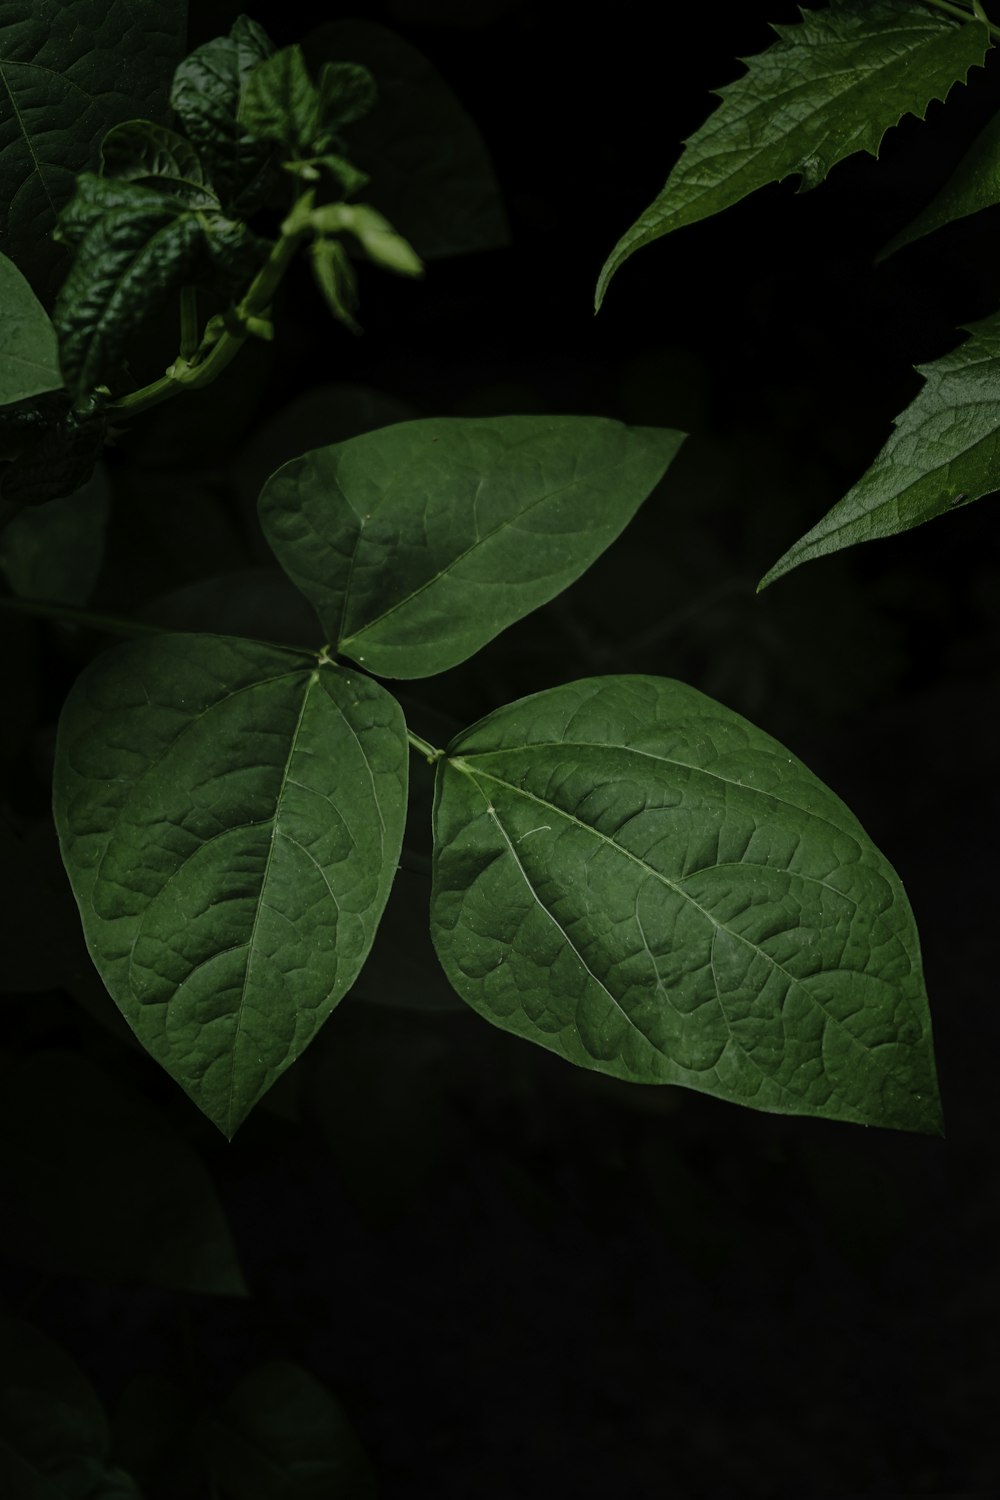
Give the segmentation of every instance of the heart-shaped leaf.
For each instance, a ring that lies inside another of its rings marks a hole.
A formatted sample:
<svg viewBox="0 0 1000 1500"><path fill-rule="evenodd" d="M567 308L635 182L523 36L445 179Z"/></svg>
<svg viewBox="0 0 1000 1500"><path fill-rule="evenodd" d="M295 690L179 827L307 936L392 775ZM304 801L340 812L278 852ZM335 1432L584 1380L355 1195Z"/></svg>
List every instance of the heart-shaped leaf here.
<svg viewBox="0 0 1000 1500"><path fill-rule="evenodd" d="M253 1105L303 1049L357 977L389 894L402 840L406 799L406 733L399 705L372 680L304 654L226 637L176 634L133 642L99 657L79 678L60 717L54 799L57 828L90 950L109 990L139 1040L229 1137Z"/></svg>
<svg viewBox="0 0 1000 1500"><path fill-rule="evenodd" d="M557 595L584 572L619 534L664 473L684 438L670 429L634 428L603 418L518 416L480 419L426 419L401 424L307 453L280 468L264 486L259 507L264 531L283 568L309 598L336 650L381 675L405 679L435 674L466 659L513 622Z"/></svg>
<svg viewBox="0 0 1000 1500"><path fill-rule="evenodd" d="M930 1132L940 1129L940 1114L916 928L899 879L840 800L776 742L732 712L681 683L648 676L584 680L535 695L493 713L453 742L437 773L432 931L439 956L458 993L484 1017L585 1067L639 1082L682 1085L754 1108Z"/></svg>

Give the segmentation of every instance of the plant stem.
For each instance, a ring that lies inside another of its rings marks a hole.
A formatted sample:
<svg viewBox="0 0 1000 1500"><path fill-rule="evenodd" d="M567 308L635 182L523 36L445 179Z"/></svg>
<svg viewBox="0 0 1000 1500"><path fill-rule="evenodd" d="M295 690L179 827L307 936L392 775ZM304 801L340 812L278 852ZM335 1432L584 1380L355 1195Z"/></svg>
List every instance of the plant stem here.
<svg viewBox="0 0 1000 1500"><path fill-rule="evenodd" d="M144 634L163 634L166 628L146 622L119 616L101 614L77 607L39 600L16 597L0 597L0 609L42 618L65 621L108 633L121 634L132 636Z"/></svg>
<svg viewBox="0 0 1000 1500"><path fill-rule="evenodd" d="M1000 38L1000 27L989 20L984 11L981 4L973 4L972 9L966 8L949 0L924 0L924 3L966 22L976 20L985 25L993 38Z"/></svg>
<svg viewBox="0 0 1000 1500"><path fill-rule="evenodd" d="M407 728L407 738L412 748L424 757L429 764L433 765L445 755L445 749L436 748Z"/></svg>
<svg viewBox="0 0 1000 1500"><path fill-rule="evenodd" d="M315 189L309 189L295 201L266 260L243 297L227 319L229 326L216 338L203 337L191 356L184 348L196 310L195 288L183 288L181 295L181 353L165 375L145 387L109 403L106 410L118 417L130 418L186 390L199 389L217 378L240 350L250 334L249 321L266 315L278 287L302 241L309 232Z"/></svg>

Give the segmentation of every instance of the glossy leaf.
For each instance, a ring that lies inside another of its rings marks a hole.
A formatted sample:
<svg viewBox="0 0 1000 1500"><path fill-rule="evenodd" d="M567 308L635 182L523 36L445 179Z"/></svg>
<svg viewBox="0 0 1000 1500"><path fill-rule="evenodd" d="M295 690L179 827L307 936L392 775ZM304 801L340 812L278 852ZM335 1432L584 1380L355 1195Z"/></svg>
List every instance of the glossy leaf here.
<svg viewBox="0 0 1000 1500"><path fill-rule="evenodd" d="M311 600L335 649L380 675L405 678L433 675L466 659L513 622L557 595L584 572L618 535L662 476L684 437L670 429L631 428L601 417L519 417L425 420L405 423L314 451L283 466L265 485L260 498L260 522L283 568Z"/></svg>
<svg viewBox="0 0 1000 1500"><path fill-rule="evenodd" d="M62 388L63 382L59 365L57 338L51 321L26 280L11 260L0 253L0 406Z"/></svg>
<svg viewBox="0 0 1000 1500"><path fill-rule="evenodd" d="M163 301L168 292L186 283L198 262L203 246L203 231L198 216L169 195L131 182L120 182L85 174L79 181L78 193L59 222L66 239L77 245L77 255L55 305L53 319L59 336L61 363L66 385L74 395L83 396L108 379L121 357L130 336Z"/></svg>
<svg viewBox="0 0 1000 1500"><path fill-rule="evenodd" d="M225 1402L211 1440L212 1466L229 1500L318 1500L342 1496L347 1500L375 1500L375 1480L361 1445L341 1406L329 1390L305 1370L289 1361L276 1361L259 1367L241 1380Z"/></svg>
<svg viewBox="0 0 1000 1500"><path fill-rule="evenodd" d="M253 137L238 120L241 93L252 71L274 53L274 47L263 28L243 15L234 22L228 36L216 39L196 49L177 67L169 99L205 168L209 180L227 209L242 215L250 214L266 196L273 147Z"/></svg>
<svg viewBox="0 0 1000 1500"><path fill-rule="evenodd" d="M375 80L377 105L350 129L350 159L371 178L370 199L423 259L498 248L509 243L510 233L499 187L486 146L476 125L444 78L421 53L399 36L376 23L359 20L339 20L323 24L305 38L302 51L323 89L324 62L360 64Z"/></svg>
<svg viewBox="0 0 1000 1500"><path fill-rule="evenodd" d="M996 383L1000 375L1000 313L968 327L969 338L947 356L917 369L926 381L922 390L896 420L893 434L863 476L824 517L777 561L758 586L762 589L801 564L861 542L891 536L948 513L1000 488L1000 412L996 399Z"/></svg>
<svg viewBox="0 0 1000 1500"><path fill-rule="evenodd" d="M401 712L393 699L369 679L300 653L215 635L176 635L138 640L98 658L75 684L59 722L54 802L60 841L92 956L109 990L141 1042L230 1137L256 1101L301 1052L358 975L389 893L401 845L406 803L406 738Z"/></svg>
<svg viewBox="0 0 1000 1500"><path fill-rule="evenodd" d="M121 123L108 133L101 146L101 170L105 177L132 181L178 197L192 206L218 206L218 201L206 181L200 158L190 142L173 130L150 121L137 119Z"/></svg>
<svg viewBox="0 0 1000 1500"><path fill-rule="evenodd" d="M0 410L0 440L5 446L5 456L10 459L0 478L3 502L15 513L20 507L45 505L52 500L72 495L91 478L104 446L107 422L103 401L97 397L74 404L68 392L61 389Z"/></svg>
<svg viewBox="0 0 1000 1500"><path fill-rule="evenodd" d="M747 59L746 75L716 91L721 103L687 142L661 193L618 242L601 272L595 296L599 308L613 274L636 250L672 231L718 213L764 185L798 174L802 189L814 188L843 158L862 150L877 157L883 135L907 113L922 118L931 100L943 99L955 82L964 81L970 69L983 63L990 42L986 27L972 19L961 25L947 15L904 0L836 0L827 8L803 10L801 24L773 27L779 39L760 55Z"/></svg>
<svg viewBox="0 0 1000 1500"><path fill-rule="evenodd" d="M880 262L899 249L957 220L971 215L1000 202L1000 113L981 131L940 190L917 217L887 243L875 259Z"/></svg>
<svg viewBox="0 0 1000 1500"><path fill-rule="evenodd" d="M246 80L239 103L238 120L250 134L258 138L274 141L301 155L310 156L320 149L315 143L321 131L318 91L307 70L300 45L293 45L282 49L255 67Z"/></svg>
<svg viewBox="0 0 1000 1500"><path fill-rule="evenodd" d="M779 744L732 712L681 683L654 677L611 677L571 683L500 709L454 740L438 769L432 931L440 959L461 997L486 1018L587 1068L639 1082L682 1085L754 1108L930 1132L941 1126L929 1027L914 921L898 878L839 799Z"/></svg>
<svg viewBox="0 0 1000 1500"><path fill-rule="evenodd" d="M140 114L157 121L167 117L170 74L179 57L185 31L187 6L182 0L33 0L29 5L6 0L0 6L0 245L19 265L47 304L65 268L65 256L51 236L56 216L72 193L76 173L97 167L100 141L112 125Z"/></svg>
<svg viewBox="0 0 1000 1500"><path fill-rule="evenodd" d="M10 1215L5 1232L5 1253L48 1274L80 1275L195 1292L242 1296L245 1287L231 1236L212 1182L194 1149L142 1095L70 1052L40 1052L6 1072L0 1094L0 1193Z"/></svg>

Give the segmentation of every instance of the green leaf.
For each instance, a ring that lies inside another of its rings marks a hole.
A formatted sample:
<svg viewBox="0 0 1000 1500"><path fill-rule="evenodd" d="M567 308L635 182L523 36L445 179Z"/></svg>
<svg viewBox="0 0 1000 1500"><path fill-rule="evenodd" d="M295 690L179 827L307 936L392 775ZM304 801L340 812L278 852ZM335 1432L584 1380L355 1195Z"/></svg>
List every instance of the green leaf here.
<svg viewBox="0 0 1000 1500"><path fill-rule="evenodd" d="M876 263L881 262L897 250L956 220L969 216L1000 202L1000 115L996 115L981 131L941 189L919 215L885 245L876 258Z"/></svg>
<svg viewBox="0 0 1000 1500"><path fill-rule="evenodd" d="M39 1270L204 1293L246 1295L234 1245L212 1182L195 1150L142 1096L75 1053L41 1051L6 1073L0 1098L0 1193L10 1215L5 1231L5 1253Z"/></svg>
<svg viewBox="0 0 1000 1500"><path fill-rule="evenodd" d="M263 28L243 15L234 22L228 37L218 38L196 49L177 67L169 99L197 151L213 187L227 209L245 217L261 204L267 193L273 153L272 146L253 137L238 120L241 94L252 71L274 53L274 47Z"/></svg>
<svg viewBox="0 0 1000 1500"><path fill-rule="evenodd" d="M118 182L86 174L79 179L80 187L59 225L67 240L78 245L75 261L57 299L52 317L59 336L62 371L68 389L76 396L85 395L106 380L120 360L129 339L160 306L168 293L190 279L203 251L203 229L198 216L173 197L132 182Z"/></svg>
<svg viewBox="0 0 1000 1500"><path fill-rule="evenodd" d="M50 319L28 283L10 259L0 253L0 406L61 388L63 384L59 364L56 334Z"/></svg>
<svg viewBox="0 0 1000 1500"><path fill-rule="evenodd" d="M477 127L443 77L420 52L391 31L371 21L351 20L324 23L304 39L302 52L323 88L323 62L348 59L374 77L379 104L364 118L350 125L350 158L371 178L373 202L422 258L435 258L506 246L511 236L490 156Z"/></svg>
<svg viewBox="0 0 1000 1500"><path fill-rule="evenodd" d="M345 1412L329 1390L303 1369L289 1361L276 1361L259 1367L241 1380L225 1402L210 1443L212 1464L224 1493L233 1500L318 1500L343 1496L345 1500L374 1500L376 1489L370 1465Z"/></svg>
<svg viewBox="0 0 1000 1500"><path fill-rule="evenodd" d="M103 450L108 422L103 401L96 397L75 407L68 392L61 389L0 410L0 438L10 459L0 478L3 502L16 511L19 507L40 505L75 493L91 476Z"/></svg>
<svg viewBox="0 0 1000 1500"><path fill-rule="evenodd" d="M406 733L398 704L373 681L305 654L219 636L177 634L135 641L97 658L79 678L62 713L57 740L54 805L60 840L90 950L108 989L141 1042L229 1137L254 1104L300 1053L358 976L389 893L402 839L406 798Z"/></svg>
<svg viewBox="0 0 1000 1500"><path fill-rule="evenodd" d="M0 1485L3 1495L13 1500L139 1500L138 1492L128 1476L108 1462L110 1439L107 1418L93 1387L72 1359L53 1341L27 1323L0 1312Z"/></svg>
<svg viewBox="0 0 1000 1500"><path fill-rule="evenodd" d="M72 193L77 172L97 167L99 144L109 127L140 113L157 121L167 117L169 77L180 53L186 25L186 5L180 0L34 0L30 5L4 0L0 4L0 246L20 264L43 300L48 304L65 269L65 256L51 236L56 216Z"/></svg>
<svg viewBox="0 0 1000 1500"><path fill-rule="evenodd" d="M803 190L816 186L843 158L862 150L877 157L884 134L908 112L922 118L931 100L944 99L951 87L983 62L990 44L987 28L971 18L965 25L908 0L836 0L827 8L804 11L801 24L773 27L779 40L747 63L746 75L716 91L721 103L687 143L662 192L618 242L602 269L595 296L598 309L616 270L638 249L672 231L718 213L764 185L799 174Z"/></svg>
<svg viewBox="0 0 1000 1500"><path fill-rule="evenodd" d="M240 99L238 115L239 122L253 137L277 142L299 157L308 157L318 154L325 144L325 134L321 118L319 93L307 70L300 45L293 45L282 49L256 66L246 79Z"/></svg>
<svg viewBox="0 0 1000 1500"><path fill-rule="evenodd" d="M321 116L327 129L336 131L356 123L373 109L377 101L377 85L368 69L357 64L348 62L341 63L327 61L321 66L318 83Z"/></svg>
<svg viewBox="0 0 1000 1500"><path fill-rule="evenodd" d="M218 200L206 182L200 159L189 141L175 131L147 120L131 120L114 127L104 139L101 149L101 170L104 177L128 180L175 196L190 206L218 207Z"/></svg>
<svg viewBox="0 0 1000 1500"><path fill-rule="evenodd" d="M104 538L109 506L109 485L104 465L99 465L90 478L74 493L20 512L0 533L0 571L14 595L75 605L86 604L94 587L104 554Z"/></svg>
<svg viewBox="0 0 1000 1500"><path fill-rule="evenodd" d="M1000 374L1000 312L964 330L971 336L949 355L916 369L927 382L918 395L895 420L894 432L863 476L829 511L776 562L757 587L762 589L804 562L836 552L857 543L892 536L950 512L1000 488L1000 411L996 398L996 384Z"/></svg>
<svg viewBox="0 0 1000 1500"><path fill-rule="evenodd" d="M612 543L662 476L684 437L669 429L631 428L603 418L519 416L481 419L430 419L408 422L311 452L283 466L265 485L258 504L265 534L283 568L309 598L336 650L381 675L399 678L429 676L464 661L509 625L564 590Z"/></svg>
<svg viewBox="0 0 1000 1500"><path fill-rule="evenodd" d="M683 684L655 677L612 677L575 682L500 709L454 740L438 769L432 931L440 960L460 995L484 1017L585 1067L638 1082L678 1084L758 1109L932 1132L941 1124L917 933L899 879L840 800L780 745L737 715Z"/></svg>
<svg viewBox="0 0 1000 1500"><path fill-rule="evenodd" d="M317 236L309 244L310 263L316 285L333 317L355 334L359 334L363 331L356 318L358 303L356 274L346 250L339 240Z"/></svg>

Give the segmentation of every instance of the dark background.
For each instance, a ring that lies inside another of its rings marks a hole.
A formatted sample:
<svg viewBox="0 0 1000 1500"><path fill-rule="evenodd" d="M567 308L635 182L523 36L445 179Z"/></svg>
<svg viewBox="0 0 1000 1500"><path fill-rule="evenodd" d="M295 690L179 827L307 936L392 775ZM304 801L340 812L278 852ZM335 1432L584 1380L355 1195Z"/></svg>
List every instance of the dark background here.
<svg viewBox="0 0 1000 1500"><path fill-rule="evenodd" d="M505 634L468 667L408 690L415 715L468 722L513 696L598 671L646 671L688 680L778 736L846 799L904 878L922 934L947 1129L945 1141L749 1112L679 1090L631 1088L575 1070L451 1006L402 937L389 946L304 1059L227 1146L133 1045L85 968L64 891L53 888L41 940L64 948L66 983L3 997L4 1063L70 1052L142 1092L202 1156L223 1199L250 1295L232 1299L144 1287L141 1278L75 1274L7 1236L8 1300L72 1352L113 1410L141 1375L164 1377L208 1407L260 1359L294 1358L338 1393L369 1452L385 1497L451 1497L989 1493L1000 1483L996 1438L998 1300L993 867L998 801L992 712L1000 638L1000 544L992 499L902 537L811 564L756 597L755 581L861 474L920 383L911 366L938 357L1000 300L997 209L872 266L876 250L925 203L1000 100L997 63L886 138L880 161L854 157L809 195L786 183L641 251L620 270L596 319L592 291L605 254L654 195L717 88L769 42L768 20L796 21L794 5L726 3L658 11L622 0L599 14L557 5L403 0L345 11L391 25L435 62L483 131L512 224L510 247L432 263L420 285L362 270L362 339L326 320L303 267L289 278L273 350L251 350L193 417L163 407L111 452L114 524L95 603L127 614L184 585L265 562L247 519L259 464L318 420L295 399L320 385L345 431L404 415L584 411L690 431L682 456L629 531L570 593ZM11 718L7 818L43 848L53 729L63 691L98 641L56 626L3 622L7 656L30 663ZM281 45L301 38L317 18L312 5L268 2L253 11ZM227 28L239 6L195 6L191 46ZM160 609L226 610L228 585L209 584ZM151 1494L198 1496L165 1458ZM36 1131L12 1120L30 1158Z"/></svg>

